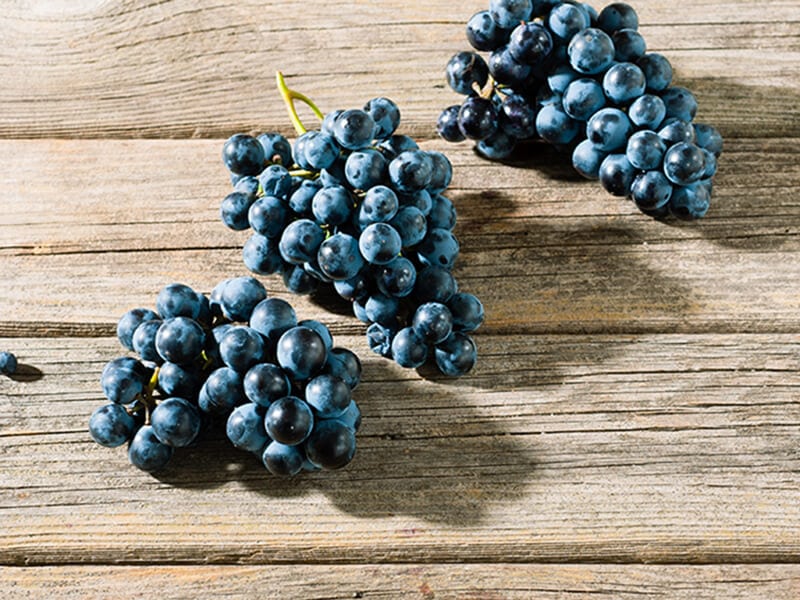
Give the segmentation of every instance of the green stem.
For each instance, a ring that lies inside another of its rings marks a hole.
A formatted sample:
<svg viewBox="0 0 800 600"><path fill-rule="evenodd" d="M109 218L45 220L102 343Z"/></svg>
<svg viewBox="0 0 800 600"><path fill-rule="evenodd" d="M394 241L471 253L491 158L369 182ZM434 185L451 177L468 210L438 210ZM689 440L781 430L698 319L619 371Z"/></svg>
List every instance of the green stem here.
<svg viewBox="0 0 800 600"><path fill-rule="evenodd" d="M303 94L289 88L282 73L277 70L276 77L277 86L287 108L290 119L298 135L308 132L306 128L303 124L297 112L294 101L298 100L306 104L320 120L324 120L324 115L312 100Z"/></svg>

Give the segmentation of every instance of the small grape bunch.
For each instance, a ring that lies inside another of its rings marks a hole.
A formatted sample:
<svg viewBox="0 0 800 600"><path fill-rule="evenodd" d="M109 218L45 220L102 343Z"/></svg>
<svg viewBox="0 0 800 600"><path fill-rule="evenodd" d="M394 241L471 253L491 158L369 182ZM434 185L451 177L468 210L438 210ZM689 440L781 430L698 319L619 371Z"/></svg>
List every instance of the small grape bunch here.
<svg viewBox="0 0 800 600"><path fill-rule="evenodd" d="M355 452L355 434L360 424L360 411L351 393L361 379L361 365L356 355L345 348L335 347L328 327L316 320L298 321L294 309L284 299L268 298L265 287L253 277L240 277L221 281L208 297L181 283L169 284L158 293L155 311L139 307L126 312L118 322L117 335L123 346L139 355L118 357L106 364L101 377L102 391L110 403L95 410L89 421L89 432L96 443L113 448L128 443L128 458L133 465L145 471L158 471L167 465L175 450L194 444L203 428L224 427L230 440L237 447L256 452L271 473L288 477L304 470L335 469L348 465Z"/></svg>
<svg viewBox="0 0 800 600"><path fill-rule="evenodd" d="M407 368L418 368L429 360L448 376L460 376L470 371L477 359L476 345L470 334L480 326L484 317L483 305L474 295L459 291L452 271L461 249L455 236L456 208L444 194L452 178L452 165L443 153L421 150L413 138L397 134L401 114L395 102L383 97L373 98L361 109L336 110L324 115L308 97L288 88L280 72L277 84L299 136L293 147L283 135L268 132L255 137L238 133L225 142L222 153L235 189L222 200L220 211L223 223L235 231L253 229L243 248L244 263L252 272L263 275L281 273L286 286L294 293L310 293L322 285L332 286L338 295L351 302L356 316L369 325L367 336L371 349ZM307 130L296 112L294 100L304 101L321 120L319 129Z"/></svg>
<svg viewBox="0 0 800 600"><path fill-rule="evenodd" d="M451 143L469 139L477 142L476 151L487 159L500 160L509 157L520 140L542 140L571 155L573 167L584 177L597 180L612 195L630 198L643 213L658 218L670 215L683 220L701 219L708 209L723 138L711 125L693 123L698 106L695 96L686 88L672 85L673 71L670 62L660 53L647 52L646 42L638 30L638 15L630 5L614 2L598 12L586 3L545 0L491 0L488 10L478 12L469 19L465 35L475 51L457 52L446 65L446 78L451 88L466 97L463 102L446 108L438 118L437 129L440 136ZM488 62L479 52L489 52Z"/></svg>

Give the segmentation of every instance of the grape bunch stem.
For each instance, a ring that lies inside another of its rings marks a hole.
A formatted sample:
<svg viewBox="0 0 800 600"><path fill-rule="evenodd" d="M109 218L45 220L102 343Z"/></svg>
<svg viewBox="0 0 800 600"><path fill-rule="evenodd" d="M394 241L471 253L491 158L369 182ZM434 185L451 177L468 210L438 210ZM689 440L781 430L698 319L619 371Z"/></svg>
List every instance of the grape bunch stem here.
<svg viewBox="0 0 800 600"><path fill-rule="evenodd" d="M290 119L298 135L302 135L308 131L302 122L297 112L294 101L299 100L307 105L322 122L324 115L312 100L303 94L289 88L281 71L276 71L276 78L277 86L287 108Z"/></svg>

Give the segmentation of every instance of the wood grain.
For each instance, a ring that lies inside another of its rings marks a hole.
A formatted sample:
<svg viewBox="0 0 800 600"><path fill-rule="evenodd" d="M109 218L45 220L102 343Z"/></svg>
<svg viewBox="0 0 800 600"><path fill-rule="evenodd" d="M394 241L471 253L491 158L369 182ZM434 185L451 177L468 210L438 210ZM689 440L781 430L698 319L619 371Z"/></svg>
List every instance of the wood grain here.
<svg viewBox="0 0 800 600"><path fill-rule="evenodd" d="M139 2L134 0L51 2L16 0L5 3L0 20L1 138L46 137L225 137L236 131L290 127L272 81L275 70L283 69L294 87L313 96L324 110L359 106L375 95L389 95L401 104L408 128L417 137L433 137L433 124L441 109L459 100L444 84L444 64L453 53L469 48L463 33L468 16L487 7L485 0L463 2L382 0L378 2L302 0L276 2L221 0L213 3L182 0ZM700 118L717 124L726 135L800 136L800 79L798 75L800 6L790 1L699 0L677 13L670 2L637 1L642 31L651 49L664 52L676 66L676 82L694 89L701 102Z"/></svg>
<svg viewBox="0 0 800 600"><path fill-rule="evenodd" d="M356 461L344 471L283 481L270 477L255 458L231 448L223 437L211 435L200 446L177 454L171 467L155 478L129 466L123 449L105 449L90 442L85 427L90 412L103 403L97 381L104 362L120 353L116 339L0 339L0 346L16 352L21 362L42 371L21 381L0 381L0 565L98 564L434 562L605 562L692 563L797 561L800 556L800 485L797 440L800 433L798 342L797 335L661 335L633 336L479 336L481 359L474 373L458 381L432 377L427 381L382 359L370 357L362 337L340 336L337 341L364 356L364 381L357 395L364 417Z"/></svg>
<svg viewBox="0 0 800 600"><path fill-rule="evenodd" d="M447 145L435 138L433 123L442 108L459 100L444 84L443 67L451 53L467 48L463 22L487 1L301 0L87 0L59 1L6 0L0 13L0 349L16 352L23 366L14 378L0 377L0 598L164 597L399 598L795 598L800 596L800 293L800 159L800 4L793 0L698 0L685 7L661 0L635 2L648 47L672 59L676 83L693 89L701 103L697 119L719 126L726 138L711 211L703 221L684 226L654 222L574 174L562 155L532 144L503 166L479 160L467 144ZM402 369L369 353L360 324L333 297L292 298L275 277L264 279L271 294L291 299L302 316L328 321L338 341L364 357L364 382L357 394L364 416L356 460L343 472L279 481L217 433L179 454L157 478L130 467L123 448L105 449L90 442L85 422L102 400L97 378L105 362L120 353L113 323L130 306L150 306L162 285L181 280L206 293L220 279L246 273L239 254L246 235L226 230L218 220L218 203L230 188L219 158L222 139L237 131L290 130L272 79L277 68L326 110L359 106L375 95L392 96L403 108L402 131L449 155L456 169L449 196L459 208L459 282L485 302L488 322L476 336L480 359L473 373L459 381Z"/></svg>
<svg viewBox="0 0 800 600"><path fill-rule="evenodd" d="M460 219L456 232L463 248L456 270L462 289L476 293L487 304L487 330L496 333L797 331L800 327L800 296L793 282L800 280L800 207L795 192L800 186L798 140L730 140L717 181L713 207L704 221L681 226L656 222L640 214L630 203L610 196L598 185L575 177L560 155L537 146L508 166L487 163L462 145L449 152L456 172L448 194L457 205ZM12 286L0 286L0 331L2 335L107 334L118 317L131 306L151 306L159 288L179 280L207 293L221 279L247 273L239 253L248 233L228 231L219 220L219 202L230 189L218 155L222 141L62 141L0 142L0 162L8 166L0 176L0 201L0 259ZM337 304L339 314L328 319L352 332L363 330L344 304ZM282 281L276 276L264 279L270 290L286 296ZM295 297L303 311L320 312L320 306ZM428 142L423 147L446 150L444 142Z"/></svg>
<svg viewBox="0 0 800 600"><path fill-rule="evenodd" d="M502 564L452 565L409 564L396 565L303 565L256 567L185 566L181 567L110 567L76 566L33 568L0 568L0 594L15 598L39 598L56 594L64 599L85 598L88 593L98 597L130 598L152 595L166 600L174 598L244 598L287 599L367 600L404 598L424 600L443 599L476 600L528 600L533 597L560 600L583 598L630 600L644 597L677 600L764 600L794 600L800 592L800 572L797 565L738 565L687 567L595 565L506 565Z"/></svg>

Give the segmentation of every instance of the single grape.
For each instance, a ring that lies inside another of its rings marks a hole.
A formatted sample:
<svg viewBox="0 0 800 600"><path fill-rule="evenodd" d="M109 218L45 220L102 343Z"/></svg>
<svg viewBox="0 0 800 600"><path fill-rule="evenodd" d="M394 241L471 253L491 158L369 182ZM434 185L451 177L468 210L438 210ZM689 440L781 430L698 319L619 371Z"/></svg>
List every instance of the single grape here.
<svg viewBox="0 0 800 600"><path fill-rule="evenodd" d="M442 373L448 376L455 377L463 376L473 368L477 361L477 349L471 337L461 332L453 332L448 338L436 346L434 354L437 366Z"/></svg>
<svg viewBox="0 0 800 600"><path fill-rule="evenodd" d="M673 193L668 204L670 214L681 220L691 220L698 219L704 216L709 208L710 200L710 188L702 182L685 186L674 186Z"/></svg>
<svg viewBox="0 0 800 600"><path fill-rule="evenodd" d="M222 313L225 317L233 321L247 321L256 305L267 297L266 290L261 282L252 277L237 277L227 281L221 290L220 305Z"/></svg>
<svg viewBox="0 0 800 600"><path fill-rule="evenodd" d="M366 261L372 264L386 264L399 254L402 246L401 237L395 229L386 223L374 223L367 226L361 234L359 238L359 248L362 255Z"/></svg>
<svg viewBox="0 0 800 600"><path fill-rule="evenodd" d="M274 475L281 477L291 477L296 475L303 470L303 465L305 460L302 452L298 447L285 445L273 440L265 448L262 455L262 461L266 468Z"/></svg>
<svg viewBox="0 0 800 600"><path fill-rule="evenodd" d="M586 124L586 137L599 150L610 152L624 148L632 130L630 121L624 112L616 108L603 108L593 115Z"/></svg>
<svg viewBox="0 0 800 600"><path fill-rule="evenodd" d="M418 272L413 293L415 299L421 303L428 302L436 302L447 303L457 291L457 284L455 279L448 269L434 265L428 265Z"/></svg>
<svg viewBox="0 0 800 600"><path fill-rule="evenodd" d="M536 120L536 127L538 135L549 143L559 145L568 144L574 140L580 131L580 123L569 116L560 105L554 104L543 106L537 115Z"/></svg>
<svg viewBox="0 0 800 600"><path fill-rule="evenodd" d="M167 396L175 396L189 399L196 398L202 385L201 374L198 368L190 366L186 367L170 362L165 362L159 366L158 377L158 386L163 393Z"/></svg>
<svg viewBox="0 0 800 600"><path fill-rule="evenodd" d="M423 240L427 231L427 221L425 216L421 210L415 206L403 206L389 222L389 225L398 233L401 243L401 247L408 248L415 246Z"/></svg>
<svg viewBox="0 0 800 600"><path fill-rule="evenodd" d="M151 423L154 435L162 443L172 447L185 447L192 443L199 433L201 425L200 415L196 408L185 399L176 397L171 397L160 402L153 411L151 415Z"/></svg>
<svg viewBox="0 0 800 600"><path fill-rule="evenodd" d="M460 129L459 124L458 117L461 105L452 105L443 110L438 118L436 127L438 135L449 142L456 143L464 140L465 136Z"/></svg>
<svg viewBox="0 0 800 600"><path fill-rule="evenodd" d="M452 331L453 325L453 317L448 307L443 304L434 302L430 302L421 305L417 308L412 321L412 327L415 333L423 340L428 343L436 344L442 342L449 336Z"/></svg>
<svg viewBox="0 0 800 600"><path fill-rule="evenodd" d="M106 364L101 375L101 386L107 399L116 404L130 404L143 392L151 376L150 372L141 362L129 357L119 357Z"/></svg>
<svg viewBox="0 0 800 600"><path fill-rule="evenodd" d="M476 152L487 159L495 161L501 161L511 156L516 146L516 138L506 133L505 131L499 129L490 136L482 140L478 141L475 147Z"/></svg>
<svg viewBox="0 0 800 600"><path fill-rule="evenodd" d="M275 298L263 299L253 310L250 319L250 327L266 338L269 348L274 348L283 334L297 325L296 313L291 305L283 299Z"/></svg>
<svg viewBox="0 0 800 600"><path fill-rule="evenodd" d="M692 121L696 114L698 106L695 96L687 89L683 87L676 86L665 89L661 94L661 98L666 106L666 118L675 117L687 122Z"/></svg>
<svg viewBox="0 0 800 600"><path fill-rule="evenodd" d="M320 419L340 417L346 411L351 402L351 389L341 378L326 374L322 374L310 380L306 386L305 393L306 401Z"/></svg>
<svg viewBox="0 0 800 600"><path fill-rule="evenodd" d="M144 425L137 431L129 445L128 454L130 462L136 467L144 471L151 472L157 471L163 469L167 464L173 455L174 449L158 440L152 426L148 425Z"/></svg>
<svg viewBox="0 0 800 600"><path fill-rule="evenodd" d="M458 120L458 126L464 136L470 139L477 140L485 139L494 133L498 126L498 119L497 110L490 100L478 96L474 96L466 99L459 109Z"/></svg>
<svg viewBox="0 0 800 600"><path fill-rule="evenodd" d="M333 470L342 468L352 461L356 448L355 430L343 422L337 419L330 419L319 422L303 446L307 457L312 463L325 469Z"/></svg>
<svg viewBox="0 0 800 600"><path fill-rule="evenodd" d="M624 154L610 154L601 163L598 175L600 181L606 191L616 196L624 197L629 195L633 180L637 173L635 167L633 167Z"/></svg>
<svg viewBox="0 0 800 600"><path fill-rule="evenodd" d="M654 210L665 206L672 196L673 190L673 186L661 171L653 170L636 175L631 186L631 194L632 198L640 210Z"/></svg>
<svg viewBox="0 0 800 600"><path fill-rule="evenodd" d="M609 34L622 29L631 29L636 30L639 24L637 12L629 5L624 3L612 3L603 8L598 16L597 23L598 27Z"/></svg>
<svg viewBox="0 0 800 600"><path fill-rule="evenodd" d="M361 363L357 355L348 349L339 347L334 347L328 352L325 364L321 372L341 378L353 390L359 383L361 378L362 368Z"/></svg>
<svg viewBox="0 0 800 600"><path fill-rule="evenodd" d="M547 24L551 32L562 42L567 42L577 33L590 26L590 19L588 13L580 7L576 5L567 3L562 3L555 6L550 12L547 20Z"/></svg>
<svg viewBox="0 0 800 600"><path fill-rule="evenodd" d="M248 212L255 198L241 192L232 192L225 197L221 203L220 208L220 217L224 224L229 228L236 231L240 231L248 229L249 225L248 216Z"/></svg>
<svg viewBox="0 0 800 600"><path fill-rule="evenodd" d="M483 322L485 314L483 305L474 294L460 292L462 293L456 293L445 302L452 316L453 330L457 331L470 332L478 329Z"/></svg>
<svg viewBox="0 0 800 600"><path fill-rule="evenodd" d="M663 166L665 174L670 181L676 184L684 186L698 181L702 178L705 171L705 156L702 149L696 145L690 143L683 142L670 146L665 153Z"/></svg>
<svg viewBox="0 0 800 600"><path fill-rule="evenodd" d="M277 272L281 269L283 262L278 246L278 240L269 238L257 233L255 233L248 238L243 247L242 255L245 266L252 272L262 275L269 275Z"/></svg>
<svg viewBox="0 0 800 600"><path fill-rule="evenodd" d="M197 321L184 317L175 317L164 321L157 330L155 341L155 348L159 356L164 360L183 365L188 365L199 356L203 349L204 339L204 333Z"/></svg>
<svg viewBox="0 0 800 600"><path fill-rule="evenodd" d="M369 296L365 303L364 310L368 322L377 322L385 324L391 324L396 322L397 317L400 305L397 298L381 293L376 293Z"/></svg>
<svg viewBox="0 0 800 600"><path fill-rule="evenodd" d="M499 27L492 17L489 11L481 11L474 14L469 20L466 27L466 33L467 39L471 46L477 50L484 51L490 51L505 45L508 40L509 31Z"/></svg>
<svg viewBox="0 0 800 600"><path fill-rule="evenodd" d="M615 51L613 42L607 33L599 29L589 27L573 36L568 45L568 55L571 66L578 72L591 75L602 73L611 65L614 59Z"/></svg>
<svg viewBox="0 0 800 600"><path fill-rule="evenodd" d="M586 139L579 143L572 152L572 164L576 171L588 179L598 179L600 166L608 154L608 152L601 150L590 140Z"/></svg>
<svg viewBox="0 0 800 600"><path fill-rule="evenodd" d="M281 165L274 164L265 168L259 176L259 182L264 195L279 197L283 197L291 191L292 187L292 177L287 169Z"/></svg>
<svg viewBox="0 0 800 600"><path fill-rule="evenodd" d="M511 29L521 22L530 20L533 10L533 5L531 0L490 0L489 11L491 17L498 26L505 29Z"/></svg>
<svg viewBox="0 0 800 600"><path fill-rule="evenodd" d="M396 130L400 123L401 117L399 108L395 102L388 98L384 97L377 97L370 100L365 104L364 109L372 118L375 123L376 127L374 135L375 139L382 140L389 138Z"/></svg>
<svg viewBox="0 0 800 600"><path fill-rule="evenodd" d="M644 74L640 68L635 64L624 62L613 64L606 72L603 78L603 90L607 98L613 103L620 106L626 105L643 95L645 91L646 83Z"/></svg>
<svg viewBox="0 0 800 600"><path fill-rule="evenodd" d="M666 151L666 145L661 137L653 131L647 130L635 132L628 140L626 151L626 156L628 160L635 168L647 171L648 170L658 169L661 165Z"/></svg>
<svg viewBox="0 0 800 600"><path fill-rule="evenodd" d="M439 195L433 201L431 210L427 217L427 226L431 228L437 228L451 230L455 227L457 220L457 213L454 204L446 197ZM424 235L425 228L420 232Z"/></svg>
<svg viewBox="0 0 800 600"><path fill-rule="evenodd" d="M162 323L162 320L151 320L143 323L137 327L133 337L133 343L134 351L138 353L143 360L159 364L163 362L162 357L158 354L155 344L157 333Z"/></svg>
<svg viewBox="0 0 800 600"><path fill-rule="evenodd" d="M468 52L464 51L456 54L448 61L445 71L448 84L456 93L467 95L474 93L476 87L481 90L487 82L489 73L487 64L481 56L474 52Z"/></svg>
<svg viewBox="0 0 800 600"><path fill-rule="evenodd" d="M375 137L377 128L374 120L368 113L362 110L354 109L344 111L338 115L333 124L333 135L340 146L350 150L356 150L367 147Z"/></svg>
<svg viewBox="0 0 800 600"><path fill-rule="evenodd" d="M644 74L646 81L646 90L649 92L659 92L665 90L670 85L673 75L671 64L664 56L658 53L647 53L640 58L636 62Z"/></svg>
<svg viewBox="0 0 800 600"><path fill-rule="evenodd" d="M289 224L282 233L279 244L279 251L284 260L292 264L301 264L310 260L315 257L325 236L323 231L315 221L307 219L299 219Z"/></svg>
<svg viewBox="0 0 800 600"><path fill-rule="evenodd" d="M284 333L278 341L276 352L278 364L297 380L305 380L319 372L326 362L327 351L323 340L317 332L307 327L293 327Z"/></svg>
<svg viewBox="0 0 800 600"><path fill-rule="evenodd" d="M221 367L211 372L201 389L198 400L199 409L207 414L226 417L236 406L246 401L244 394L241 375L229 367Z"/></svg>
<svg viewBox="0 0 800 600"><path fill-rule="evenodd" d="M664 121L666 114L666 108L663 101L660 97L650 94L644 94L635 100L628 108L628 117L633 124L638 127L654 130L658 129L659 125Z"/></svg>
<svg viewBox="0 0 800 600"><path fill-rule="evenodd" d="M219 346L219 354L225 365L240 373L245 373L254 365L262 361L265 357L267 350L267 345L261 334L253 328L245 326L236 326L229 329L221 340Z"/></svg>
<svg viewBox="0 0 800 600"><path fill-rule="evenodd" d="M392 357L400 366L407 368L417 368L424 364L427 358L428 352L428 348L425 342L416 332L412 327L407 327L398 331L393 340L391 345Z"/></svg>
<svg viewBox="0 0 800 600"><path fill-rule="evenodd" d="M432 182L434 164L432 159L426 152L419 150L409 150L401 153L390 162L388 168L388 174L393 188L398 192L413 193L426 188Z"/></svg>
<svg viewBox="0 0 800 600"><path fill-rule="evenodd" d="M615 31L611 34L615 49L615 60L619 62L634 62L646 54L646 42L640 33L634 29L628 28L623 28Z"/></svg>
<svg viewBox="0 0 800 600"><path fill-rule="evenodd" d="M270 163L276 163L288 167L292 165L292 147L288 140L282 135L278 133L262 133L256 138L263 148L266 161Z"/></svg>
<svg viewBox="0 0 800 600"><path fill-rule="evenodd" d="M519 63L511 53L507 45L492 52L489 58L488 65L489 71L493 79L498 83L510 86L522 86L527 81L531 74L532 70L531 65Z"/></svg>
<svg viewBox="0 0 800 600"><path fill-rule="evenodd" d="M245 175L258 175L263 170L265 162L264 149L260 142L251 136L244 134L236 134L229 138L223 146L222 155L223 161L228 169L234 174Z"/></svg>
<svg viewBox="0 0 800 600"><path fill-rule="evenodd" d="M89 420L89 432L95 442L105 447L117 447L127 442L133 437L136 426L136 420L119 404L110 404L99 407L94 411Z"/></svg>
<svg viewBox="0 0 800 600"><path fill-rule="evenodd" d="M602 86L596 81L592 79L584 77L571 81L564 91L562 103L564 111L569 117L578 121L587 121L598 111L605 106L606 100Z"/></svg>
<svg viewBox="0 0 800 600"><path fill-rule="evenodd" d="M333 185L328 187L324 187L317 192L312 201L312 212L318 223L329 225L340 225L344 223L349 219L354 202L347 189L340 185Z"/></svg>
<svg viewBox="0 0 800 600"><path fill-rule="evenodd" d="M398 210L399 206L398 198L394 191L383 185L377 185L368 189L361 203L358 216L359 224L365 226L371 223L380 222L388 222L394 217Z"/></svg>
<svg viewBox="0 0 800 600"><path fill-rule="evenodd" d="M356 190L367 190L375 186L379 185L384 181L387 168L387 160L376 150L366 149L350 153L345 162L345 176L349 184Z"/></svg>
<svg viewBox="0 0 800 600"><path fill-rule="evenodd" d="M396 333L396 328L379 323L371 323L367 329L366 334L368 345L374 353L387 357L391 357L391 343L393 338Z"/></svg>
<svg viewBox="0 0 800 600"><path fill-rule="evenodd" d="M719 131L710 125L705 124L695 123L694 128L696 136L696 142L698 146L711 152L715 157L719 157L722 151L723 145L723 140Z"/></svg>
<svg viewBox="0 0 800 600"><path fill-rule="evenodd" d="M428 231L426 236L422 242L417 246L417 255L420 261L424 264L433 264L450 269L453 267L459 253L459 243L450 230L435 228Z"/></svg>
<svg viewBox="0 0 800 600"><path fill-rule="evenodd" d="M278 198L273 196L263 196L250 206L248 213L248 221L251 228L257 233L270 238L276 238L280 236L286 224L288 214L285 203Z"/></svg>
<svg viewBox="0 0 800 600"><path fill-rule="evenodd" d="M178 283L166 285L159 293L156 300L156 309L162 319L167 319L173 317L182 316L197 320L200 314L201 304L200 296L191 288L186 285Z"/></svg>
<svg viewBox="0 0 800 600"><path fill-rule="evenodd" d="M294 446L303 442L310 434L314 425L314 415L308 404L303 400L294 396L287 396L271 403L265 414L265 427L268 435L274 440L283 444Z"/></svg>
<svg viewBox="0 0 800 600"><path fill-rule="evenodd" d="M271 440L267 434L264 423L264 408L252 403L248 403L235 408L228 417L226 425L226 435L236 448L260 454Z"/></svg>

